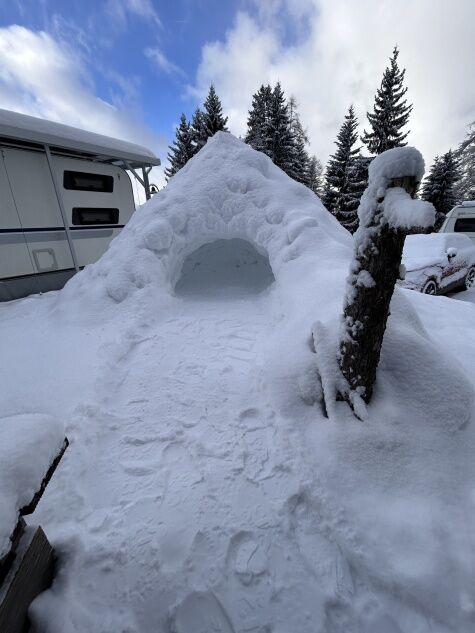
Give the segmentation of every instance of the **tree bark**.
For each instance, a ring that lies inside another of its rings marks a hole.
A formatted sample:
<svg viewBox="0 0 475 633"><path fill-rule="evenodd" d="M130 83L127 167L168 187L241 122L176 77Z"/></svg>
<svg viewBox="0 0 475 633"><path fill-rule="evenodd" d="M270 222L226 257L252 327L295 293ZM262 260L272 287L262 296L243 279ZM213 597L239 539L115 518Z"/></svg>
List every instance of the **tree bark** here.
<svg viewBox="0 0 475 633"><path fill-rule="evenodd" d="M353 277L351 286L347 294L344 311L344 329L339 348L339 367L349 386L349 391L339 394L354 409L353 402L354 394L359 395L367 404L371 399L384 335L390 310L390 303L399 274L405 237L410 232L420 233L426 230L419 227L408 231L390 229L384 222L384 195L377 200L373 216L367 226L369 238L362 253L357 247L351 270ZM418 184L414 177L405 177L392 180L388 187L403 187L413 198Z"/></svg>

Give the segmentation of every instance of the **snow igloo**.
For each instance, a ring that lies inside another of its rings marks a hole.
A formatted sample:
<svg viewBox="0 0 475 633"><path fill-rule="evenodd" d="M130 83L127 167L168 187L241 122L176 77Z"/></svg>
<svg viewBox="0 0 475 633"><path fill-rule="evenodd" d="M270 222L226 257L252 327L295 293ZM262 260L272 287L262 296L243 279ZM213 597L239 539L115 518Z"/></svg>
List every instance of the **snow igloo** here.
<svg viewBox="0 0 475 633"><path fill-rule="evenodd" d="M326 268L333 268L332 259L347 268L352 246L351 237L323 206L318 197L305 186L294 181L272 163L270 159L228 133L220 132L206 142L206 146L178 172L164 189L135 213L131 220L100 261L70 282L69 287L75 294L82 289L90 295L98 278L97 293L105 291L108 298L119 304L146 287L177 294L218 291L234 288L242 292L258 293L280 279L290 264L310 258Z"/></svg>

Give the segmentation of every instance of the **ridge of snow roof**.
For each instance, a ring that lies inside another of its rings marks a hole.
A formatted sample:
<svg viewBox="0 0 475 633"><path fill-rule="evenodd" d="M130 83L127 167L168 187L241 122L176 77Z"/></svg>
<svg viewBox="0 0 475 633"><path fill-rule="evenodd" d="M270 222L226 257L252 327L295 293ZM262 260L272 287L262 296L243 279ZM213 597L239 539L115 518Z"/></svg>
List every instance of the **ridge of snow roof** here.
<svg viewBox="0 0 475 633"><path fill-rule="evenodd" d="M0 109L0 138L45 144L55 148L63 149L92 154L97 158L104 160L125 160L135 164L160 165L160 160L151 150L133 143L80 129L67 125L3 109Z"/></svg>

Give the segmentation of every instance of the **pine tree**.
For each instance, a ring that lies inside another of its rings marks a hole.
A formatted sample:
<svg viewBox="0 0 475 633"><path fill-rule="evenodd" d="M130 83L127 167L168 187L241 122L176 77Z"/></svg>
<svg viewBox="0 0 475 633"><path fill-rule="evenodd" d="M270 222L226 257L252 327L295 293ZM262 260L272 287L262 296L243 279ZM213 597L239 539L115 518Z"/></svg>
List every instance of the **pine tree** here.
<svg viewBox="0 0 475 633"><path fill-rule="evenodd" d="M358 227L359 222L358 213L359 205L363 194L368 185L369 176L368 171L372 158L358 154L355 157L350 169L349 186L352 196L352 201L350 208L353 212L353 218L347 222L346 227L351 233L354 233Z"/></svg>
<svg viewBox="0 0 475 633"><path fill-rule="evenodd" d="M295 151L295 147L290 124L289 110L279 81L273 90L268 119L264 129L264 136L266 148L269 150L269 155L274 163L289 175L292 175L293 161Z"/></svg>
<svg viewBox="0 0 475 633"><path fill-rule="evenodd" d="M336 216L337 201L338 197L337 193L330 184L330 179L327 177L328 173L328 165L327 165L321 199L324 205L329 212Z"/></svg>
<svg viewBox="0 0 475 633"><path fill-rule="evenodd" d="M289 111L290 129L293 142L293 147L291 160L292 164L288 173L294 179L298 182L305 184L308 182L309 156L306 147L309 142L309 138L302 125L299 116L295 97L291 96L288 107Z"/></svg>
<svg viewBox="0 0 475 633"><path fill-rule="evenodd" d="M335 153L330 158L326 172L326 184L324 194L324 203L328 210L333 213L345 228L354 231L357 225L357 211L359 203L362 173L361 163L358 159L360 150L355 144L358 139L357 129L358 125L353 106L350 106L348 112L337 136L336 144L337 148Z"/></svg>
<svg viewBox="0 0 475 633"><path fill-rule="evenodd" d="M322 177L323 167L321 163L315 155L309 158L307 174L307 180L305 184L317 195L320 197L322 196Z"/></svg>
<svg viewBox="0 0 475 633"><path fill-rule="evenodd" d="M258 151L261 151L269 155L270 151L266 144L266 135L267 123L269 116L270 106L272 99L272 90L270 85L264 86L263 84L253 96L251 109L249 112L247 124L248 128L246 133L245 142L249 144Z"/></svg>
<svg viewBox="0 0 475 633"><path fill-rule="evenodd" d="M204 114L198 107L194 113L191 123L191 131L194 153L195 154L205 145L208 137L205 127L204 120Z"/></svg>
<svg viewBox="0 0 475 633"><path fill-rule="evenodd" d="M253 96L247 122L248 126L245 141L255 149L264 153L270 157L274 163L295 180L308 186L315 191L321 187L321 164L315 157L312 164L307 149L309 142L308 136L301 123L295 98L291 97L287 104L280 83L277 83L273 90L270 85L262 85Z"/></svg>
<svg viewBox="0 0 475 633"><path fill-rule="evenodd" d="M186 118L185 114L182 113L180 119L180 123L176 130L176 137L172 145L169 147L170 151L168 155L170 166L164 170L167 181L183 167L194 154L194 148L191 129L190 125Z"/></svg>
<svg viewBox="0 0 475 633"><path fill-rule="evenodd" d="M442 224L446 214L456 205L455 185L459 178L458 166L457 161L452 150L450 150L441 157L436 157L428 175L424 183L423 189L422 198L430 202L434 205L436 212L436 220L434 230L438 230Z"/></svg>
<svg viewBox="0 0 475 633"><path fill-rule="evenodd" d="M469 127L466 139L461 144L456 152L456 156L459 167L459 173L460 177L455 186L455 196L458 203L471 200L475 200L475 120Z"/></svg>
<svg viewBox="0 0 475 633"><path fill-rule="evenodd" d="M203 125L207 138L212 137L216 132L221 131L228 132L226 125L228 118L223 116L221 103L213 85L211 84L208 95L204 103Z"/></svg>
<svg viewBox="0 0 475 633"><path fill-rule="evenodd" d="M400 70L397 63L399 51L396 45L390 60L390 66L385 69L381 85L376 94L373 113L366 113L372 129L369 133L365 131L361 139L368 148L371 154L379 154L389 149L406 145L405 140L409 132L402 133L402 129L407 123L413 106L408 104L404 97L408 89L403 86L405 70Z"/></svg>

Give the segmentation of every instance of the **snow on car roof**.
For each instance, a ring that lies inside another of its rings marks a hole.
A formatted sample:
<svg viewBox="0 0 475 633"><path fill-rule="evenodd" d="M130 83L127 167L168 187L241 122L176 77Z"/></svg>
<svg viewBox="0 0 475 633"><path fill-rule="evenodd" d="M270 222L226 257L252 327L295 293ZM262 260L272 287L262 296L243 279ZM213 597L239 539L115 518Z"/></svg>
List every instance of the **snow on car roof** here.
<svg viewBox="0 0 475 633"><path fill-rule="evenodd" d="M431 234L417 234L407 236L404 244L403 257L408 258L416 257L420 258L426 256L440 255L444 250L446 246L448 233L433 233Z"/></svg>
<svg viewBox="0 0 475 633"><path fill-rule="evenodd" d="M144 165L160 165L160 160L150 149L122 140L87 131L67 125L7 110L0 109L0 138L26 142L30 142L49 145L54 148L90 154L96 159L104 161L123 160L130 162L133 166Z"/></svg>
<svg viewBox="0 0 475 633"><path fill-rule="evenodd" d="M461 233L433 233L431 234L417 234L407 236L404 243L403 258L411 259L416 258L420 259L443 255L448 247L456 246L462 248L472 246L470 238Z"/></svg>

